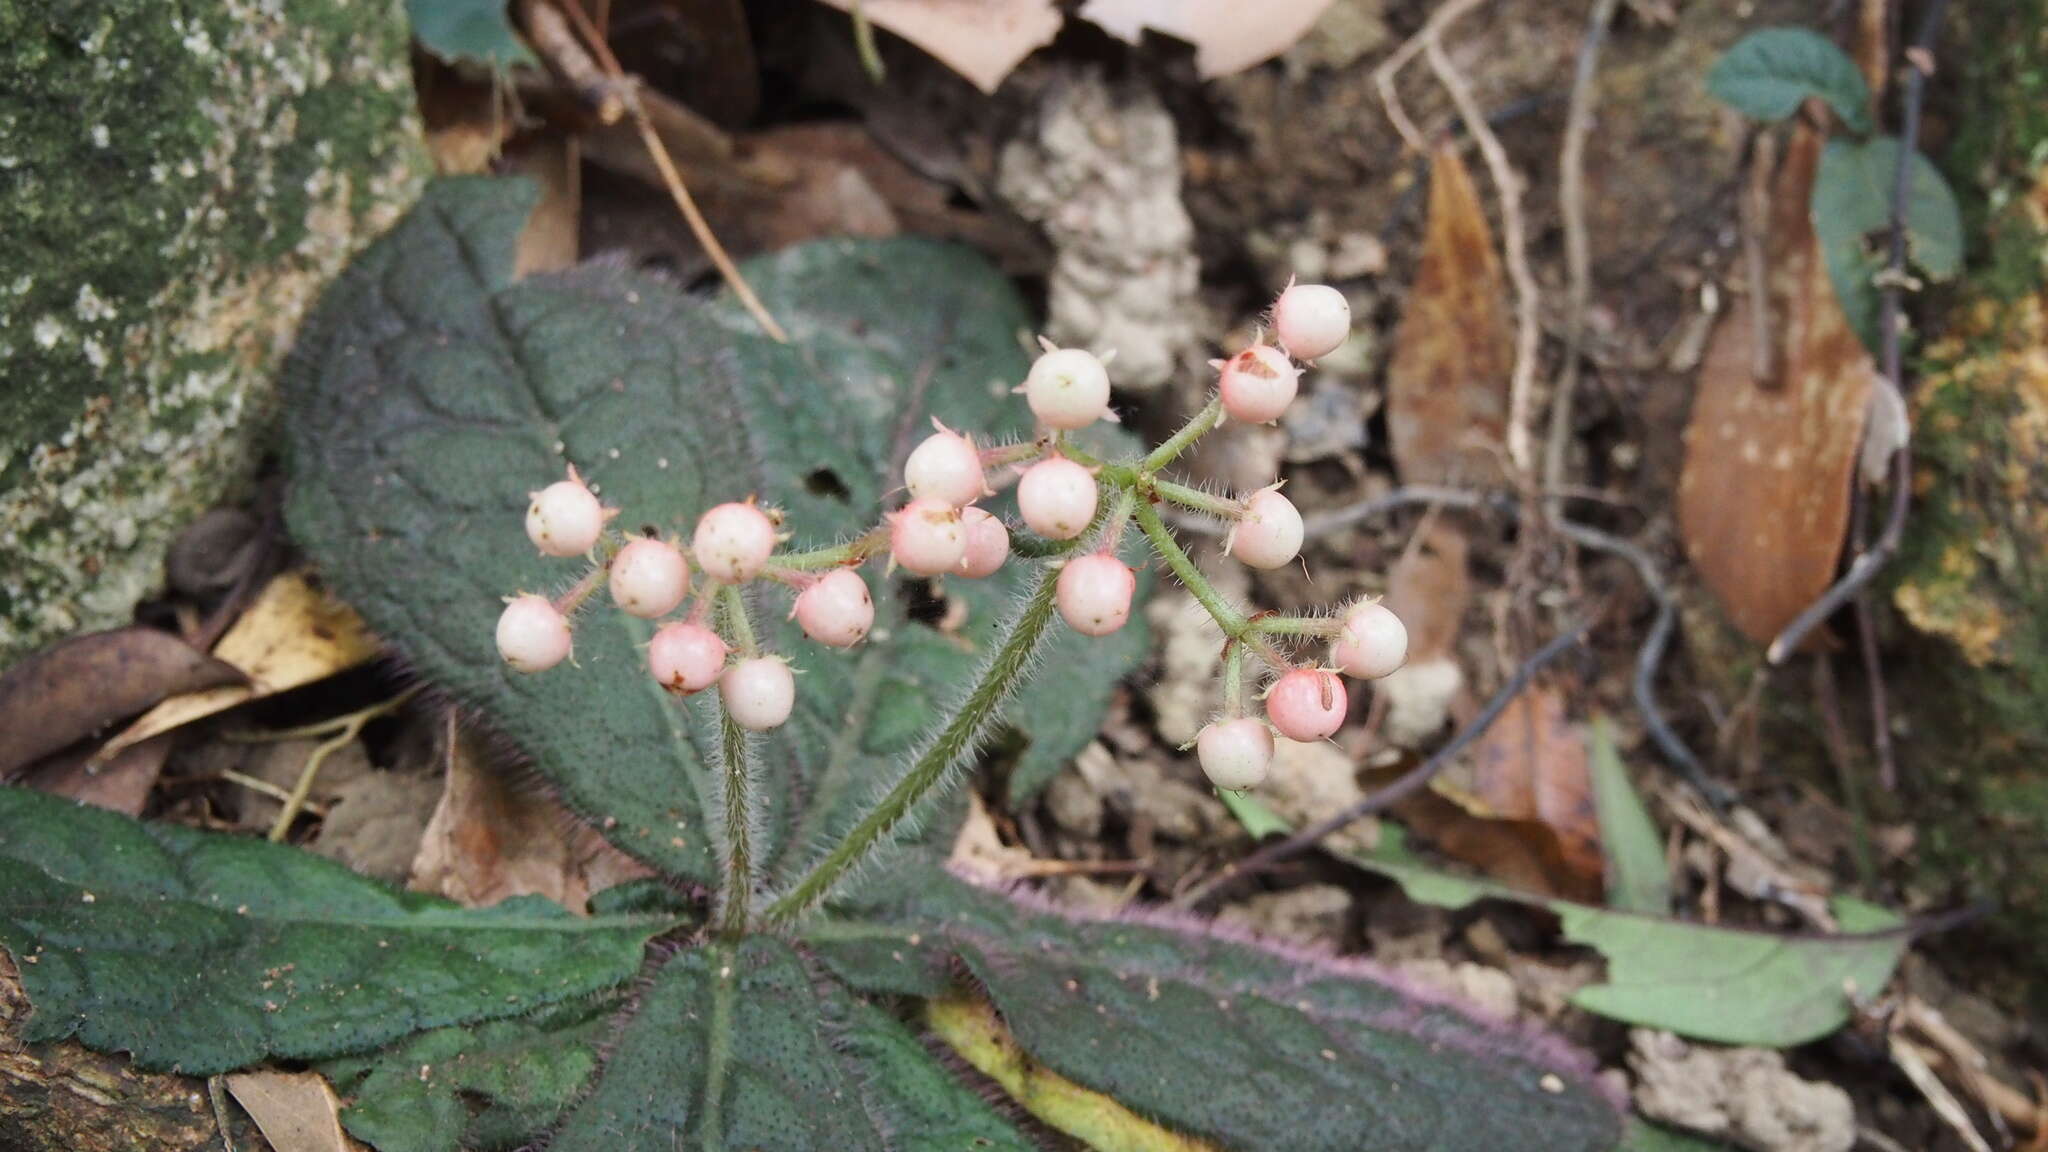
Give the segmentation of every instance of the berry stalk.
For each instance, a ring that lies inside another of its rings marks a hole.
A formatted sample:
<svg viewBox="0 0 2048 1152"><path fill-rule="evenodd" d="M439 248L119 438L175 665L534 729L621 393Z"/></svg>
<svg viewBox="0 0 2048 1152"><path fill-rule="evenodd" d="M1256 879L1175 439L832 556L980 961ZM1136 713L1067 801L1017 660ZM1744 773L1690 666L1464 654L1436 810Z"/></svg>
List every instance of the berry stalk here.
<svg viewBox="0 0 2048 1152"><path fill-rule="evenodd" d="M1226 601L1214 588L1174 538L1150 502L1139 501L1133 511L1138 525L1176 577L1210 614L1227 637L1234 640L1244 640L1248 622L1244 613Z"/></svg>
<svg viewBox="0 0 2048 1152"><path fill-rule="evenodd" d="M746 732L725 709L720 710L725 838L724 884L720 893L719 936L736 940L747 928L754 884L751 833L755 822L751 784L751 763Z"/></svg>
<svg viewBox="0 0 2048 1152"><path fill-rule="evenodd" d="M1146 456L1140 467L1144 473L1153 473L1171 463L1203 436L1221 424L1223 417L1222 400L1218 397L1212 399L1184 426Z"/></svg>

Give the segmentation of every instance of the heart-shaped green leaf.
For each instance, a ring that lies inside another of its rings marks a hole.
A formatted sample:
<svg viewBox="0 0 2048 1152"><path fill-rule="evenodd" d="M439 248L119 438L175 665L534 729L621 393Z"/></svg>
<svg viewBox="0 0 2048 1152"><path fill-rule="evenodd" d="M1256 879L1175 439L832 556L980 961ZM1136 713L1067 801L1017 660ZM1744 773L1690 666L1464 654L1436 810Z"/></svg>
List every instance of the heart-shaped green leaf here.
<svg viewBox="0 0 2048 1152"><path fill-rule="evenodd" d="M1872 130L1868 110L1869 90L1857 66L1833 43L1808 29L1795 27L1762 28L1745 36L1724 54L1709 73L1707 83L1710 93L1752 119L1773 122L1791 116L1803 100L1813 96L1827 102L1851 130L1862 135Z"/></svg>
<svg viewBox="0 0 2048 1152"><path fill-rule="evenodd" d="M1889 228L1903 142L1889 135L1861 141L1831 140L1823 153L1811 193L1811 208L1816 236L1837 298L1851 326L1874 355L1880 351L1880 294L1875 278L1885 264L1882 241ZM1908 155L1908 188L1902 208L1911 262L1933 279L1946 279L1961 270L1964 245L1960 211L1945 178L1928 158L1917 152Z"/></svg>

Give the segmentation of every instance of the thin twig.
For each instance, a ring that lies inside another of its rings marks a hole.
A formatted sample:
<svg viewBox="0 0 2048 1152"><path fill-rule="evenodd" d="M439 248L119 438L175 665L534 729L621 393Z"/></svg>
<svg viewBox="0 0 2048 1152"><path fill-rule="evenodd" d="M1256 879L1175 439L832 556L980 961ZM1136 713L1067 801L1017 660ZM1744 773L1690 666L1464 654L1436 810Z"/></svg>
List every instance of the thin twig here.
<svg viewBox="0 0 2048 1152"><path fill-rule="evenodd" d="M707 223L670 156L639 96L637 82L624 86L625 103L643 143L661 175L662 180L694 236L734 294L767 335L779 343L790 343L788 334L764 306ZM614 54L577 0L560 0L560 5L609 76L623 82L626 76Z"/></svg>
<svg viewBox="0 0 2048 1152"><path fill-rule="evenodd" d="M1600 49L1620 0L1594 0L1580 46L1560 158L1559 197L1564 229L1568 283L1564 357L1553 392L1544 456L1543 483L1546 489L1556 489L1562 483L1579 379L1579 363L1584 337L1585 316L1590 298L1591 257L1584 202L1584 152L1598 98L1597 72Z"/></svg>
<svg viewBox="0 0 2048 1152"><path fill-rule="evenodd" d="M1404 43L1375 70L1373 78L1390 121L1409 148L1420 155L1427 155L1430 148L1427 140L1407 114L1394 82L1397 74L1420 53L1427 42L1441 35L1444 29L1485 0L1449 0L1432 14L1421 30Z"/></svg>
<svg viewBox="0 0 2048 1152"><path fill-rule="evenodd" d="M388 699L325 722L333 734L312 750L267 837L273 842L282 842L305 804L321 767L327 758L357 738L368 723L401 707L422 689L423 685L415 685Z"/></svg>
<svg viewBox="0 0 2048 1152"><path fill-rule="evenodd" d="M1225 883L1256 873L1318 844L1324 838L1373 813L1383 810L1418 792L1450 765L1456 757L1487 731L1511 703L1549 663L1577 644L1596 618L1590 614L1565 629L1524 662L1474 718L1426 760L1385 787L1374 792L1340 811L1282 840L1262 848L1178 897L1174 903L1185 905L1195 904Z"/></svg>
<svg viewBox="0 0 2048 1152"><path fill-rule="evenodd" d="M863 0L852 0L850 10L854 39L859 58L871 81L876 84L885 83L887 76L886 66L880 55L871 22L866 12Z"/></svg>
<svg viewBox="0 0 2048 1152"><path fill-rule="evenodd" d="M1516 349L1510 387L1506 448L1515 468L1525 479L1534 475L1529 425L1541 335L1538 290L1527 259L1526 229L1521 206L1523 184L1467 82L1448 59L1438 36L1425 41L1424 51L1433 71L1450 95L1464 125L1479 148L1500 199L1505 261L1516 299Z"/></svg>
<svg viewBox="0 0 2048 1152"><path fill-rule="evenodd" d="M545 0L528 0L521 7L528 36L537 52L589 107L602 125L613 125L625 115L630 84L603 72L579 41L560 10Z"/></svg>
<svg viewBox="0 0 2048 1152"><path fill-rule="evenodd" d="M1887 270L1878 278L1881 294L1880 331L1884 380L1877 386L1893 388L1901 398L1905 393L1900 326L1907 254L1906 208L1911 189L1912 161L1916 154L1926 79L1930 71L1946 0L1930 0L1913 47L1904 54L1907 64L1899 154L1891 196ZM1892 456L1891 495L1886 522L1875 544L1855 558L1847 573L1793 620L1771 644L1766 656L1772 664L1782 663L1813 629L1859 593L1889 561L1899 548L1910 503L1911 449L1909 440L1901 443Z"/></svg>

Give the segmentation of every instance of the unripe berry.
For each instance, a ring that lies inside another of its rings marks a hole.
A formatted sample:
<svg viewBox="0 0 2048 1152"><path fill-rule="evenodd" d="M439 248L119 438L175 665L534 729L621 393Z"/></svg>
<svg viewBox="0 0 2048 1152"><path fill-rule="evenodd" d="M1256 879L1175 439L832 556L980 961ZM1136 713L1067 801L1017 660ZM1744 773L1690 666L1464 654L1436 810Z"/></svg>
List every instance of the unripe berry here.
<svg viewBox="0 0 2048 1152"><path fill-rule="evenodd" d="M571 648L571 632L566 620L546 597L529 594L510 599L502 613L496 627L496 643L501 656L514 670L524 673L536 673L552 667L569 655Z"/></svg>
<svg viewBox="0 0 2048 1152"><path fill-rule="evenodd" d="M966 554L967 534L959 509L941 502L930 500L915 500L893 515L890 539L892 556L897 564L915 574L929 576L941 575L958 568Z"/></svg>
<svg viewBox="0 0 2048 1152"><path fill-rule="evenodd" d="M966 551L955 573L970 579L981 579L993 574L1006 562L1010 552L1010 539L1008 529L1001 519L979 508L970 506L960 511L967 538Z"/></svg>
<svg viewBox="0 0 2048 1152"><path fill-rule="evenodd" d="M729 649L724 640L708 627L691 621L676 621L665 625L656 632L648 648L649 671L662 687L675 694L686 695L702 691L717 682L725 664Z"/></svg>
<svg viewBox="0 0 2048 1152"><path fill-rule="evenodd" d="M692 550L700 568L716 579L729 583L741 583L752 579L762 571L776 544L774 524L766 513L752 503L726 503L714 507L703 514L696 527L692 542Z"/></svg>
<svg viewBox="0 0 2048 1152"><path fill-rule="evenodd" d="M935 501L956 507L966 506L986 494L987 488L980 456L970 438L938 425L939 430L920 443L909 455L904 466L905 484L914 499Z"/></svg>
<svg viewBox="0 0 2048 1152"><path fill-rule="evenodd" d="M1085 427L1107 414L1111 386L1102 360L1086 350L1069 348L1047 351L1036 360L1029 372L1023 388L1029 407L1040 422L1053 429L1073 430Z"/></svg>
<svg viewBox="0 0 2048 1152"><path fill-rule="evenodd" d="M1290 285L1277 299L1272 310L1275 337L1291 356L1304 360L1315 360L1340 347L1348 337L1350 322L1350 306L1341 292L1327 285Z"/></svg>
<svg viewBox="0 0 2048 1152"><path fill-rule="evenodd" d="M1296 507L1274 487L1259 490L1248 499L1239 522L1232 530L1225 551L1250 567L1267 570L1280 568L1292 562L1299 553L1304 539L1304 524Z"/></svg>
<svg viewBox="0 0 2048 1152"><path fill-rule="evenodd" d="M601 536L606 515L597 498L571 468L570 477L532 494L525 520L525 530L530 540L547 556L570 557L587 553Z"/></svg>
<svg viewBox="0 0 2048 1152"><path fill-rule="evenodd" d="M1135 572L1114 555L1094 553L1069 560L1062 569L1056 584L1056 603L1062 618L1076 631L1089 636L1104 636L1119 630L1128 620L1136 585Z"/></svg>
<svg viewBox="0 0 2048 1152"><path fill-rule="evenodd" d="M719 681L721 702L729 716L742 728L759 732L775 728L787 721L793 709L795 690L794 677L789 665L779 657L766 656L741 660L726 671Z"/></svg>
<svg viewBox="0 0 2048 1152"><path fill-rule="evenodd" d="M665 615L675 609L688 591L690 580L688 564L679 549L667 541L643 537L630 541L613 559L609 577L610 594L621 609L634 616L651 619Z"/></svg>
<svg viewBox="0 0 2048 1152"><path fill-rule="evenodd" d="M853 646L868 634L873 625L875 608L867 585L857 572L841 568L828 573L796 597L794 614L806 636L828 646L844 648Z"/></svg>
<svg viewBox="0 0 2048 1152"><path fill-rule="evenodd" d="M1332 662L1345 674L1362 679L1375 679L1389 675L1405 664L1408 652L1408 636L1404 623L1391 611L1378 601L1356 603L1345 612L1339 632L1332 646Z"/></svg>
<svg viewBox="0 0 2048 1152"><path fill-rule="evenodd" d="M1203 728L1197 737L1196 748L1199 763L1211 783L1219 789L1238 791L1260 785L1267 777L1274 754L1273 734L1265 722L1250 716L1212 722Z"/></svg>
<svg viewBox="0 0 2048 1152"><path fill-rule="evenodd" d="M1295 669L1284 674L1269 688L1266 699L1268 717L1281 735L1293 740L1306 742L1327 738L1340 728L1346 716L1348 700L1343 682L1336 674L1320 669Z"/></svg>
<svg viewBox="0 0 2048 1152"><path fill-rule="evenodd" d="M1219 379L1219 396L1227 416L1242 423L1263 424L1278 420L1296 397L1301 370L1278 349L1270 345L1258 344L1246 348L1222 364Z"/></svg>
<svg viewBox="0 0 2048 1152"><path fill-rule="evenodd" d="M1050 539L1069 539L1079 536L1094 519L1098 501L1098 483L1086 467L1063 457L1052 457L1034 464L1023 473L1017 489L1017 502L1023 518L1033 531Z"/></svg>

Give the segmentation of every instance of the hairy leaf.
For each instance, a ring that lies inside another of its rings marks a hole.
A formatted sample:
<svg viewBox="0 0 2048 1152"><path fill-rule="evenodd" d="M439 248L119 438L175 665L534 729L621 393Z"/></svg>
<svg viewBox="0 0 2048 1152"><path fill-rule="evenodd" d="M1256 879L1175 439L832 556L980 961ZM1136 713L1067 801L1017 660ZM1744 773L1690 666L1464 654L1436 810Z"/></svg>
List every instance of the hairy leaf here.
<svg viewBox="0 0 2048 1152"><path fill-rule="evenodd" d="M770 343L731 305L693 300L662 280L597 265L511 283L513 246L533 195L523 182L445 180L330 291L301 340L288 377L292 527L341 593L434 684L481 708L614 844L672 876L709 882L710 704L677 705L646 674L638 647L652 628L597 602L577 622L577 665L530 677L509 672L495 656L492 630L502 594L566 585L576 566L538 558L520 530L526 495L575 463L630 523L686 534L710 504L756 495L785 507L798 544L826 544L872 522L930 416L992 434L1024 432L1029 411L1006 391L1023 373L1024 310L1005 280L976 255L915 239L809 245L751 264L747 273L797 343ZM757 854L767 860L840 829L972 674L1005 602L1028 575L1015 566L984 586L953 582L970 611L954 634L907 619L905 590L871 574L879 613L871 643L850 652L825 651L782 622L769 635L805 674L792 721L761 742L769 817ZM1009 716L1035 738L1028 753L1057 765L1094 733L1113 682L1143 654L1142 627L1104 642L1064 636L1050 653L1067 675L1019 699ZM755 594L760 614L780 621L789 601L781 591Z"/></svg>
<svg viewBox="0 0 2048 1152"><path fill-rule="evenodd" d="M1862 141L1831 140L1822 155L1811 196L1811 216L1829 278L1849 323L1871 353L1881 350L1879 291L1874 278L1885 265L1885 236L1889 229L1902 142L1893 136L1881 136ZM1943 175L1926 156L1915 151L1908 160L1908 192L1902 207L1911 261L1933 279L1946 279L1960 271L1964 245L1959 207Z"/></svg>
<svg viewBox="0 0 2048 1152"><path fill-rule="evenodd" d="M947 1075L893 1020L849 1000L835 985L814 983L799 956L784 943L756 936L736 947L716 946L677 954L657 971L610 1055L602 1084L572 1112L549 1145L551 1152L670 1152L678 1146L859 1152L870 1149L1029 1147L998 1115Z"/></svg>
<svg viewBox="0 0 2048 1152"><path fill-rule="evenodd" d="M161 824L147 824L22 789L0 789L0 941L16 956L33 1008L28 1038L41 1041L73 1035L97 1049L131 1051L138 1064L205 1076L269 1057L307 1059L365 1050L420 1029L518 1015L617 985L636 972L644 942L673 921L645 916L578 918L543 900L525 899L473 911L425 895L397 892L295 848Z"/></svg>
<svg viewBox="0 0 2048 1152"><path fill-rule="evenodd" d="M848 979L868 977L928 995L955 956L983 986L1025 1052L1069 1080L1112 1097L1149 1120L1227 1147L1263 1149L1493 1149L1518 1146L1531 1131L1541 1131L1546 1149L1607 1149L1618 1139L1619 1117L1567 1049L1469 1016L1368 966L1304 953L1286 954L1217 935L1198 923L1149 918L1091 920L1030 908L937 872L901 881L907 891L891 925L826 924L806 935L823 962ZM905 956L892 972L875 963L886 951Z"/></svg>
<svg viewBox="0 0 2048 1152"><path fill-rule="evenodd" d="M1747 35L1725 53L1708 74L1708 92L1754 120L1775 121L1791 116L1805 98L1816 97L1828 103L1851 130L1861 135L1871 131L1868 87L1853 61L1829 40L1802 27L1763 28Z"/></svg>
<svg viewBox="0 0 2048 1152"><path fill-rule="evenodd" d="M407 0L407 11L418 43L437 57L453 62L474 62L502 69L513 64L531 64L536 61L513 27L507 11L508 0Z"/></svg>

